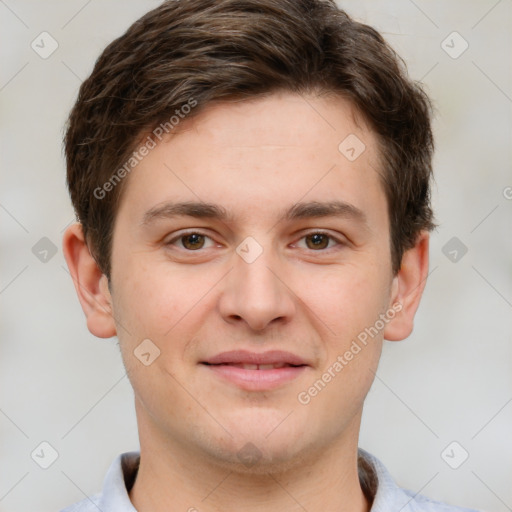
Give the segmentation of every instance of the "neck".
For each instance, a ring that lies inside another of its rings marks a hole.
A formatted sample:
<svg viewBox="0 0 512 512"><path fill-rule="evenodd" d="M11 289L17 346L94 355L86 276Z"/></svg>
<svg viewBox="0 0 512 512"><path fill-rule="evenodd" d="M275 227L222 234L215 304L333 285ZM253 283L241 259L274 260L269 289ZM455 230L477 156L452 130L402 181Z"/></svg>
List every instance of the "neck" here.
<svg viewBox="0 0 512 512"><path fill-rule="evenodd" d="M160 433L156 427L138 414L141 445L141 459L136 481L130 492L130 499L138 512L238 512L242 506L245 512L266 512L270 509L286 512L322 512L329 510L340 512L369 512L370 505L360 486L357 464L357 442L360 420L359 415L346 438L320 453L305 454L285 467L267 466L265 471L239 470L209 458L204 453Z"/></svg>

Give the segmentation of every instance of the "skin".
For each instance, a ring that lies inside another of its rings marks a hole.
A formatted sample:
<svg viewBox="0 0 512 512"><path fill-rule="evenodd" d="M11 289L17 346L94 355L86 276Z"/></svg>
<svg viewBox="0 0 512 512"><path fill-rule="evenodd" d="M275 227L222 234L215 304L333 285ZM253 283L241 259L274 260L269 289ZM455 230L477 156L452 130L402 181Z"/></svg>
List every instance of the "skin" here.
<svg viewBox="0 0 512 512"><path fill-rule="evenodd" d="M63 249L91 334L105 338L117 335L125 366L134 389L141 450L141 466L130 497L138 511L236 511L243 504L244 511L369 511L370 505L362 493L357 474L357 446L363 403L376 373L383 339L398 341L409 336L428 272L428 233L421 232L414 247L405 253L398 275L392 273L386 198L379 177L380 164L375 134L364 124L347 101L339 97L275 93L264 98L211 105L194 118L181 122L180 131L151 151L128 177L115 223L110 287L88 251L79 223L69 227L64 236ZM241 348L258 352L275 349L291 351L310 364L297 378L271 391L248 391L224 381L199 362L220 352ZM298 402L297 395L308 388L350 347L354 338L398 302L402 309L306 406ZM144 213L169 201L202 201L222 205L233 217L227 220L189 217L159 218L143 225ZM299 202L341 200L358 208L366 217L365 224L350 216L285 220L281 212ZM365 142L366 150L352 163L337 148L350 133ZM264 251L253 263L247 263L235 250L248 235L254 238ZM147 367L132 353L148 337L160 349L160 356ZM260 459L249 468L236 456L247 442L257 447ZM320 250L307 236L321 230L334 238L323 239ZM178 237L190 228L208 236L198 241Z"/></svg>

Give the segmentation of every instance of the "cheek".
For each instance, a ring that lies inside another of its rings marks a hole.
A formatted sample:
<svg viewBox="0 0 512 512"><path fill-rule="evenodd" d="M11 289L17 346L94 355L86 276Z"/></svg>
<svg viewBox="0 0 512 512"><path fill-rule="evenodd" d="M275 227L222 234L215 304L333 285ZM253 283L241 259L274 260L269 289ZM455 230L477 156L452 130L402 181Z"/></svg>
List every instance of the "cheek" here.
<svg viewBox="0 0 512 512"><path fill-rule="evenodd" d="M135 337L162 339L176 323L186 312L188 302L187 297L191 292L181 278L179 272L170 273L168 268L157 263L149 264L137 259L123 273L123 278L119 285L116 304L116 311L119 321L126 323L127 330Z"/></svg>
<svg viewBox="0 0 512 512"><path fill-rule="evenodd" d="M385 278L385 274L377 266L365 265L364 270L350 272L346 278L338 280L336 288L330 288L333 295L338 289L339 306L331 312L334 335L329 337L328 348L328 359L324 368L336 375L328 393L324 395L325 400L330 393L333 400L344 400L341 396L350 401L354 407L358 406L370 388L381 355L384 323L379 318L386 310L389 299L391 282Z"/></svg>
<svg viewBox="0 0 512 512"><path fill-rule="evenodd" d="M132 267L127 267L123 274L124 278L118 284L114 298L114 308L122 358L134 390L148 408L155 411L162 407L159 401L166 392L167 387L160 384L163 380L168 381L168 387L179 394L179 387L168 373L173 373L176 365L181 364L182 351L183 329L186 324L187 313L191 308L190 302L187 298L187 289L177 273L170 274L168 270L156 263L146 266L139 260L134 262ZM147 352L149 356L144 362L144 356Z"/></svg>
<svg viewBox="0 0 512 512"><path fill-rule="evenodd" d="M373 271L371 266L365 265L364 269L355 267L338 268L322 279L314 294L309 294L305 300L309 308L315 312L322 321L325 353L322 362L322 371L331 371L325 378L333 383L328 385L331 391L323 394L325 399L332 392L336 401L336 388L348 399L354 399L355 403L368 391L374 376L370 370L376 370L381 353L383 331L379 315L385 312L389 300L390 284L378 270ZM353 390L354 394L347 393L347 387Z"/></svg>
<svg viewBox="0 0 512 512"><path fill-rule="evenodd" d="M347 340L355 336L366 327L372 325L386 306L389 296L391 282L387 281L377 267L366 263L359 265L352 265L338 266L327 272L319 273L313 277L309 269L304 276L311 285L306 287L302 286L303 292L299 296L313 313L325 323L326 335L332 338L332 343L343 346Z"/></svg>

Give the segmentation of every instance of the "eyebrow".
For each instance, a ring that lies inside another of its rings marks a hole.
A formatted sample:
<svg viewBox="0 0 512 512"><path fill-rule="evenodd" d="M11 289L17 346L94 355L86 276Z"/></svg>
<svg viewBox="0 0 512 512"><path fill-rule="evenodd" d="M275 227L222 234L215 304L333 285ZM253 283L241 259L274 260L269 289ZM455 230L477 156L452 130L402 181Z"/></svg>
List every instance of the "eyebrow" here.
<svg viewBox="0 0 512 512"><path fill-rule="evenodd" d="M184 201L186 202L167 202L152 208L145 213L141 225L147 225L156 220L163 219L168 219L181 216L188 216L196 218L206 218L229 222L233 220L234 216L228 212L225 208L217 204L202 202ZM279 217L289 221L311 218L336 217L341 218L348 218L356 221L365 227L368 227L367 218L364 212L352 204L337 200L339 201L319 202L317 201L297 203L282 213Z"/></svg>

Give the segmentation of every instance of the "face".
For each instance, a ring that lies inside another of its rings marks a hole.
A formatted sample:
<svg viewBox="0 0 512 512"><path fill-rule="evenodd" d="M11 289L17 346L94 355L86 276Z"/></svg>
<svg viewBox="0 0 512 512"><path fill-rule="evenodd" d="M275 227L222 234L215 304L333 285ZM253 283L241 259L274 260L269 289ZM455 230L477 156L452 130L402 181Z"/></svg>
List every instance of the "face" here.
<svg viewBox="0 0 512 512"><path fill-rule="evenodd" d="M182 121L178 134L151 150L127 178L116 220L112 248L111 299L121 351L135 394L142 447L146 434L225 464L240 464L241 456L258 459L258 465L291 463L349 438L356 444L363 401L374 377L382 346L383 326L391 322L394 284L391 266L387 205L380 179L376 136L356 118L350 104L345 99L278 93L259 100L211 105L194 119ZM175 206L179 203L200 203L195 206Z"/></svg>

